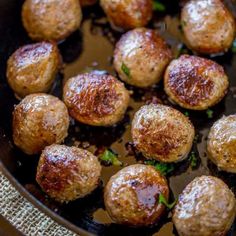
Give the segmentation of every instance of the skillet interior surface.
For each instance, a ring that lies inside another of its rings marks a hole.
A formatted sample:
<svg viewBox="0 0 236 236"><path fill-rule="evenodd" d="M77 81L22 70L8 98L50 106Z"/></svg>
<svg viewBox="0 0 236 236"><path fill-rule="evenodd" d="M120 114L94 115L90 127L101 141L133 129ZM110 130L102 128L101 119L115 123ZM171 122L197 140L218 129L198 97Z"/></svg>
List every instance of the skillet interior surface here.
<svg viewBox="0 0 236 236"><path fill-rule="evenodd" d="M86 230L97 235L143 235L168 236L177 234L171 222L171 213L167 212L160 222L155 227L138 229L121 226L112 223L104 210L103 195L103 187L111 176L122 167L104 166L102 172L102 180L99 187L88 197L63 205L56 203L43 194L35 181L36 168L39 156L29 157L13 146L11 137L12 133L11 127L12 113L15 104L19 103L7 84L5 75L7 58L18 48L23 45L32 42L28 37L22 26L20 14L23 1L17 0L0 1L0 4L0 99L0 142L1 146L0 157L3 164L20 184L40 201L52 210L78 227ZM121 34L113 31L110 27L100 7L96 6L84 10L84 19L81 29L59 44L60 49L65 65L63 70L58 76L50 93L60 97L63 83L69 78L81 72L93 69L105 71L115 75L112 65L112 57L114 45ZM191 169L189 159L175 165L175 170L168 177L169 185L172 192L172 200L176 199L183 189L193 178L204 174L218 176L226 182L235 194L236 192L236 180L235 175L221 172L208 160L205 152L206 148L206 140L209 129L214 121L225 115L236 113L236 54L229 52L224 55L212 57L213 59L223 65L230 79L230 89L225 99L219 104L212 108L213 117L209 118L205 112L189 112L189 116L195 126L197 137L193 147L198 159L197 168ZM126 165L142 161L142 157L136 155L132 150L130 131L130 122L135 112L142 104L153 102L160 102L171 105L183 112L186 111L170 103L163 91L161 84L147 90L137 89L126 87L133 92L130 106L122 122L111 128L91 127L71 121L69 136L64 142L68 145L75 145L89 150L95 153L102 148L110 148L119 155L119 159ZM176 56L180 50L182 38L181 28L178 19L180 8L178 1L165 0L168 10L164 13L155 13L154 19L148 26L154 28L164 37L171 46ZM228 235L236 235L236 221ZM232 8L232 1L228 0L227 4Z"/></svg>

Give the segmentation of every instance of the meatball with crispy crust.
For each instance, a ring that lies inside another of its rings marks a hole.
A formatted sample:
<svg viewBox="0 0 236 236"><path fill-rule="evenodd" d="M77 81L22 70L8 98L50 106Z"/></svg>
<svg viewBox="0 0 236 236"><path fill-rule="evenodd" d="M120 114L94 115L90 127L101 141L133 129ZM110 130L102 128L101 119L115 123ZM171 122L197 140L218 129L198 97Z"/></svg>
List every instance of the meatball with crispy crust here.
<svg viewBox="0 0 236 236"><path fill-rule="evenodd" d="M231 115L227 116L223 116L222 118L215 122L211 129L208 137L207 148L209 158L215 163L220 170L223 170L229 172L236 173L236 115Z"/></svg>
<svg viewBox="0 0 236 236"><path fill-rule="evenodd" d="M87 124L95 126L110 126L120 121L123 117L128 106L129 100L129 93L126 89L123 84L114 77L110 75L104 74L100 74L91 72L89 73L81 74L68 80L64 87L63 93L63 97L64 101L68 108L70 115L78 121Z"/></svg>
<svg viewBox="0 0 236 236"><path fill-rule="evenodd" d="M45 147L54 143L60 143L64 140L67 135L69 124L69 117L67 109L64 103L54 96L41 93L36 94L32 94L27 96L17 105L15 107L13 114L13 138L15 145L21 149L25 153L30 155L40 153Z"/></svg>
<svg viewBox="0 0 236 236"><path fill-rule="evenodd" d="M195 110L204 110L220 102L227 92L228 87L229 85L228 78L224 71L223 67L211 60L195 56L183 55L180 58L173 60L167 68L165 73L164 80L164 87L165 91L170 98L172 100L182 107L185 108Z"/></svg>
<svg viewBox="0 0 236 236"><path fill-rule="evenodd" d="M95 4L97 1L98 0L80 0L80 3L82 7L90 6Z"/></svg>
<svg viewBox="0 0 236 236"><path fill-rule="evenodd" d="M8 60L7 67L7 79L10 86L18 97L24 97L30 94L40 92L47 92L50 88L54 80L60 65L60 55L56 44L51 43L47 42L42 42L24 46L20 48L13 53Z"/></svg>
<svg viewBox="0 0 236 236"><path fill-rule="evenodd" d="M155 159L162 162L177 162L182 160L187 157L188 154L191 149L195 133L193 125L187 117L178 111L173 108L164 105L160 105L150 104L142 107L136 112L134 118L132 122L132 127L131 132L133 141L136 148L147 158Z"/></svg>
<svg viewBox="0 0 236 236"><path fill-rule="evenodd" d="M42 189L52 198L58 201L62 202L66 202L78 199L84 197L90 193L98 186L101 173L101 166L98 158L88 151L75 147L70 147L63 145L52 144L54 145L46 147L41 154L37 169L36 180Z"/></svg>
<svg viewBox="0 0 236 236"><path fill-rule="evenodd" d="M123 35L119 41L116 45L114 53L114 65L115 69L118 73L120 78L127 83L139 87L147 87L152 85L160 81L166 67L170 61L172 57L172 53L164 40L153 30L148 29L144 28L139 28L130 31Z"/></svg>
<svg viewBox="0 0 236 236"><path fill-rule="evenodd" d="M117 29L124 29L126 30L147 25L147 24L152 17L152 0L101 0L100 3L108 18L108 19L113 27Z"/></svg>
<svg viewBox="0 0 236 236"><path fill-rule="evenodd" d="M195 178L190 184L188 184L179 197L179 199L175 207L173 215L173 222L180 236L215 236L226 235L232 224L235 218L236 208L236 203L235 196L225 183L221 180L215 177L211 176L203 176Z"/></svg>
<svg viewBox="0 0 236 236"><path fill-rule="evenodd" d="M73 32L79 28L82 18L82 14L79 2L79 0L25 0L22 9L22 18L23 24L30 37L34 40L40 41L41 40L52 40L59 41L64 39L68 36Z"/></svg>
<svg viewBox="0 0 236 236"><path fill-rule="evenodd" d="M104 194L104 198L106 209L111 217L115 222L119 224L123 224L133 226L146 226L151 225L157 223L163 212L165 208L165 206L157 201L161 193L165 198L168 202L169 194L169 190L166 179L153 167L141 164L136 164L124 168L114 175L110 179L105 188Z"/></svg>
<svg viewBox="0 0 236 236"><path fill-rule="evenodd" d="M200 53L206 54L219 53L227 51L230 47L234 39L235 33L235 21L232 15L221 0L189 0L185 5L182 10L181 15L181 19L183 30L188 46L193 50Z"/></svg>

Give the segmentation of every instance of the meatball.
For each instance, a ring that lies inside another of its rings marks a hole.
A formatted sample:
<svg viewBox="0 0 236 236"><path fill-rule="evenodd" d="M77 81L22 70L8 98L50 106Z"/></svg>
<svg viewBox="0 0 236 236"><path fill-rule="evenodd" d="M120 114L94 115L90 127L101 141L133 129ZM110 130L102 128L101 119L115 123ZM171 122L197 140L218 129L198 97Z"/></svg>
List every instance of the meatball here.
<svg viewBox="0 0 236 236"><path fill-rule="evenodd" d="M132 137L134 144L138 151L142 153L144 157L149 158L155 159L162 162L177 162L182 160L187 157L188 154L191 149L194 138L195 131L193 126L188 118L184 115L178 111L173 108L163 105L157 105L151 104L141 107L136 113L132 122L132 127L131 131Z"/></svg>
<svg viewBox="0 0 236 236"><path fill-rule="evenodd" d="M138 27L141 27L146 25L152 17L152 0L101 0L100 3L110 22L113 27L117 29L124 29L126 30Z"/></svg>
<svg viewBox="0 0 236 236"><path fill-rule="evenodd" d="M234 195L225 183L221 180L215 177L211 176L202 176L196 178L189 184L187 186L179 197L179 199L173 213L173 221L176 228L180 236L214 236L225 235L230 228L233 222L235 217L236 207L236 203Z"/></svg>
<svg viewBox="0 0 236 236"><path fill-rule="evenodd" d="M80 3L82 7L90 6L95 4L97 1L98 0L80 0Z"/></svg>
<svg viewBox="0 0 236 236"><path fill-rule="evenodd" d="M211 129L208 137L207 148L209 158L217 165L219 169L229 172L236 173L236 115L231 115L229 116L225 116L216 122L215 123Z"/></svg>
<svg viewBox="0 0 236 236"><path fill-rule="evenodd" d="M82 15L80 5L78 0L25 0L22 9L22 18L23 24L30 37L34 40L40 41L41 40L52 40L59 41L64 39L68 36L73 32L79 28L82 19Z"/></svg>
<svg viewBox="0 0 236 236"><path fill-rule="evenodd" d="M29 155L34 154L40 153L45 147L54 143L60 143L64 140L67 135L67 131L69 126L69 117L67 109L64 103L54 96L41 93L26 96L15 108L13 114L13 138L15 145L19 147L22 151Z"/></svg>
<svg viewBox="0 0 236 236"><path fill-rule="evenodd" d="M173 60L167 68L164 77L164 87L165 91L170 98L172 100L182 107L193 110L204 110L220 102L227 92L228 87L229 85L228 78L224 71L223 67L216 63L211 60L206 59L195 56L183 55L180 58Z"/></svg>
<svg viewBox="0 0 236 236"><path fill-rule="evenodd" d="M171 51L163 39L153 30L143 28L139 28L128 32L124 34L116 45L114 53L114 65L115 69L118 73L120 78L127 83L139 87L147 87L159 82L163 74L166 67L170 61L172 57Z"/></svg>
<svg viewBox="0 0 236 236"><path fill-rule="evenodd" d="M235 33L235 22L233 17L224 4L221 0L189 0L183 8L181 15L181 19L183 30L188 46L193 50L200 53L207 54L215 53L219 53L227 51L230 47L234 39Z"/></svg>
<svg viewBox="0 0 236 236"><path fill-rule="evenodd" d="M97 126L108 126L112 125L116 123L122 119L128 106L129 100L129 93L126 89L123 84L111 75L104 74L92 73L81 74L68 80L64 87L63 94L63 98L69 110L70 115L75 119L80 122L90 125Z"/></svg>
<svg viewBox="0 0 236 236"><path fill-rule="evenodd" d="M157 223L165 208L165 206L157 201L161 193L168 201L169 194L169 190L166 179L153 167L141 164L136 164L124 168L117 173L113 176L111 178L105 188L104 195L105 206L107 211L110 216L115 222L119 224L123 224L133 226L144 226L151 225Z"/></svg>
<svg viewBox="0 0 236 236"><path fill-rule="evenodd" d="M37 169L36 180L42 189L52 198L60 202L66 202L78 199L84 197L90 193L98 186L101 173L101 166L96 156L86 150L81 149L76 147L70 147L63 145L53 144L53 145L46 147L41 154Z"/></svg>
<svg viewBox="0 0 236 236"><path fill-rule="evenodd" d="M46 42L42 42L24 46L15 51L11 56L8 61L7 66L7 79L10 86L18 97L24 97L32 93L43 92L47 92L50 88L54 80L60 65L60 57L58 49L56 45L52 43Z"/></svg>

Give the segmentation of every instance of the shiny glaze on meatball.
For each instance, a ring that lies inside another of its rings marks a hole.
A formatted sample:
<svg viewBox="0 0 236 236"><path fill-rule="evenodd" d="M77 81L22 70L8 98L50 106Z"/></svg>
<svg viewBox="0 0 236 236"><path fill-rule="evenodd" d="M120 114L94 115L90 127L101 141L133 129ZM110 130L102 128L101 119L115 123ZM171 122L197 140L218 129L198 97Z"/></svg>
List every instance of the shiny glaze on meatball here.
<svg viewBox="0 0 236 236"><path fill-rule="evenodd" d="M16 94L16 95L20 97L24 97L30 94L40 92L47 92L50 88L54 80L60 65L60 55L56 44L51 43L47 42L42 42L24 46L16 50L11 56L8 60L7 69L7 79L10 86Z"/></svg>
<svg viewBox="0 0 236 236"><path fill-rule="evenodd" d="M234 220L236 211L236 201L234 195L225 183L221 180L215 177L211 176L203 176L195 178L190 184L188 184L185 188L181 194L174 210L173 217L173 221L176 228L180 236L214 236L225 235L230 228Z"/></svg>
<svg viewBox="0 0 236 236"><path fill-rule="evenodd" d="M175 162L180 161L187 157L188 154L191 149L195 133L194 128L189 119L184 115L178 111L173 108L163 105L157 105L151 104L141 107L136 113L132 122L132 129L131 131L134 144L138 151L139 151L147 158L155 159L159 161L166 162Z"/></svg>
<svg viewBox="0 0 236 236"><path fill-rule="evenodd" d="M70 115L78 121L87 124L97 126L108 126L112 125L116 123L122 119L128 106L129 100L129 94L123 84L114 77L110 75L104 75L93 73L89 73L81 74L68 80L64 87L63 94L63 98L69 110Z"/></svg>
<svg viewBox="0 0 236 236"><path fill-rule="evenodd" d="M127 83L139 87L147 87L159 82L160 81L166 67L170 61L172 57L171 51L164 40L153 30L143 28L139 28L130 31L123 35L116 45L114 53L114 65L115 69L118 73L120 78ZM127 67L128 73L125 71L124 66Z"/></svg>
<svg viewBox="0 0 236 236"><path fill-rule="evenodd" d="M148 23L152 16L152 1L150 0L101 0L100 3L109 20L111 24L114 28L123 29L130 29L144 26Z"/></svg>
<svg viewBox="0 0 236 236"><path fill-rule="evenodd" d="M21 149L25 153L30 155L40 153L45 147L54 143L60 143L64 140L68 133L67 133L69 125L69 117L67 109L64 103L54 96L41 93L26 96L17 106L16 104L13 114L13 138L15 145Z"/></svg>
<svg viewBox="0 0 236 236"><path fill-rule="evenodd" d="M228 116L223 116L222 118L215 122L210 131L208 138L207 149L209 158L217 165L220 170L223 170L229 172L236 173L236 115L232 115Z"/></svg>
<svg viewBox="0 0 236 236"><path fill-rule="evenodd" d="M123 224L133 226L144 226L151 225L157 223L165 208L163 204L158 203L158 198L161 193L168 201L169 194L169 190L166 179L153 167L141 164L136 164L124 168L112 176L105 188L104 197L105 205L108 212L110 216L115 222L119 224Z"/></svg>
<svg viewBox="0 0 236 236"><path fill-rule="evenodd" d="M181 14L181 20L184 34L186 38L188 46L195 51L206 54L226 52L230 47L234 39L236 26L235 25L235 21L232 15L221 0L189 0L183 8Z"/></svg>
<svg viewBox="0 0 236 236"><path fill-rule="evenodd" d="M64 39L68 36L73 32L79 28L82 19L82 15L80 5L78 0L25 0L22 9L22 18L23 24L30 37L34 40L40 41L41 40L52 40L59 41Z"/></svg>
<svg viewBox="0 0 236 236"><path fill-rule="evenodd" d="M101 173L101 166L96 156L86 150L81 149L76 147L70 147L63 145L59 145L53 144L53 145L46 147L41 154L37 169L36 179L41 188L51 197L58 201L62 202L66 202L78 199L83 197L90 193L98 186Z"/></svg>
<svg viewBox="0 0 236 236"><path fill-rule="evenodd" d="M185 108L195 110L204 110L220 102L227 92L228 87L229 85L228 78L224 71L223 67L211 60L195 56L183 55L179 59L173 60L167 68L165 73L164 80L164 87L165 91L170 98L179 105Z"/></svg>

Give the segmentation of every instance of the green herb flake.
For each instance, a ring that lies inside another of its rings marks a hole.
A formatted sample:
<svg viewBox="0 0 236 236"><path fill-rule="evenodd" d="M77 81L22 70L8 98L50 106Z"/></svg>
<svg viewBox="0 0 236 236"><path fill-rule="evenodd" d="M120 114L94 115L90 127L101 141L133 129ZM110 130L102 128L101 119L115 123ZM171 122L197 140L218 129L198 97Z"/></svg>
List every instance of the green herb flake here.
<svg viewBox="0 0 236 236"><path fill-rule="evenodd" d="M154 160L149 160L144 162L145 164L154 166L156 170L158 170L162 175L166 175L170 173L174 170L174 165L169 163L160 163Z"/></svg>
<svg viewBox="0 0 236 236"><path fill-rule="evenodd" d="M166 199L162 193L161 194L160 192L159 197L158 203L161 204L165 205L168 209L172 209L175 205L176 204L176 200L172 203L168 203Z"/></svg>
<svg viewBox="0 0 236 236"><path fill-rule="evenodd" d="M122 62L122 64L121 68L125 75L129 77L129 79L131 75L130 74L130 69L126 66L124 62Z"/></svg>
<svg viewBox="0 0 236 236"><path fill-rule="evenodd" d="M195 152L191 152L189 159L190 163L190 165L193 169L194 168L197 166L197 158Z"/></svg>
<svg viewBox="0 0 236 236"><path fill-rule="evenodd" d="M236 38L233 42L231 49L232 52L235 53L236 53Z"/></svg>
<svg viewBox="0 0 236 236"><path fill-rule="evenodd" d="M118 166L122 166L122 162L118 159L116 154L115 154L111 151L107 149L104 152L104 153L99 156L100 160L105 162L106 164L111 165Z"/></svg>
<svg viewBox="0 0 236 236"><path fill-rule="evenodd" d="M207 116L209 119L213 118L213 114L214 112L210 109L209 108L206 112Z"/></svg>
<svg viewBox="0 0 236 236"><path fill-rule="evenodd" d="M185 116L189 117L189 113L190 112L186 111L184 113Z"/></svg>
<svg viewBox="0 0 236 236"><path fill-rule="evenodd" d="M156 11L164 12L166 9L165 5L158 1L159 0L154 0L153 3L153 10Z"/></svg>

